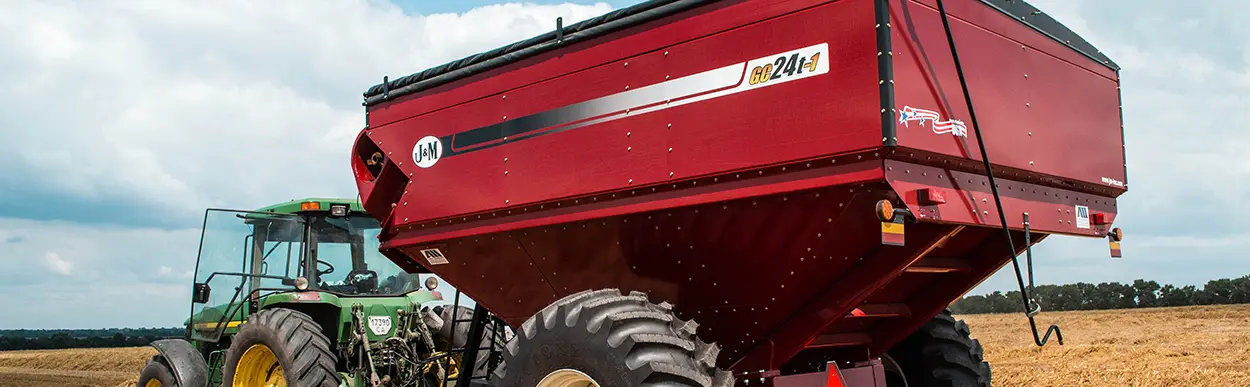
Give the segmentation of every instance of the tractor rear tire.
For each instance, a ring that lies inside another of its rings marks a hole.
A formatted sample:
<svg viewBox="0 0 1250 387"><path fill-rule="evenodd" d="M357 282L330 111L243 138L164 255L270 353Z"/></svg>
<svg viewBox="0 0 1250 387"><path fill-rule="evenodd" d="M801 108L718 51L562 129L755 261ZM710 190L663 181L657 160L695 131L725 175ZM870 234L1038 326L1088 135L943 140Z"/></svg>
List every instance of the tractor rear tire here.
<svg viewBox="0 0 1250 387"><path fill-rule="evenodd" d="M466 348L474 309L462 306L453 309L452 305L444 305L435 307L426 311L425 321L435 337L435 345L439 351L448 351L453 348ZM505 325L501 324L503 332L497 332L493 317L484 327L482 339L479 344L479 348L489 348L494 344L494 350L480 350L474 364L474 370L471 377L487 377L490 372L489 366L491 353L503 353L504 344L512 338L513 334ZM452 321L462 321L454 325L454 335ZM449 342L453 336L456 342ZM461 355L456 355L459 362ZM433 316L438 316L436 322Z"/></svg>
<svg viewBox="0 0 1250 387"><path fill-rule="evenodd" d="M991 370L989 364L983 359L983 349L978 340L970 338L970 329L963 321L955 319L948 310L944 310L903 341L886 353L896 362L906 378L907 387L948 386L991 386ZM888 387L896 387L893 383Z"/></svg>
<svg viewBox="0 0 1250 387"><path fill-rule="evenodd" d="M160 356L154 356L152 360L149 360L145 366L141 371L137 383L137 387L176 387L177 383L169 367L160 358Z"/></svg>
<svg viewBox="0 0 1250 387"><path fill-rule="evenodd" d="M335 368L336 358L329 339L323 334L320 326L307 314L289 309L275 308L260 311L251 316L234 336L225 356L223 382L239 387L261 386L266 379L282 377L288 387L336 387L341 384Z"/></svg>
<svg viewBox="0 0 1250 387"><path fill-rule="evenodd" d="M695 336L696 323L677 319L668 303L655 304L650 302L645 294L636 292L624 296L616 289L578 292L555 302L528 319L506 347L504 361L493 375L492 384L499 387L551 387L585 385L601 387L670 386L713 387L731 387L734 383L730 373L715 367L719 349L715 344L704 343Z"/></svg>

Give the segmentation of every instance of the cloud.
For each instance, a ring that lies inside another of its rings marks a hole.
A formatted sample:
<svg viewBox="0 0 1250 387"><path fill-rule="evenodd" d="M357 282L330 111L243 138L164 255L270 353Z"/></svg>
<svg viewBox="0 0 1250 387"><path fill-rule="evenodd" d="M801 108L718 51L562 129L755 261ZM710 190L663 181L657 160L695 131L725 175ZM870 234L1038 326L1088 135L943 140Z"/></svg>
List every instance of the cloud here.
<svg viewBox="0 0 1250 387"><path fill-rule="evenodd" d="M175 228L195 224L204 207L254 208L274 202L308 196L356 196L345 155L364 120L360 93L386 75L399 76L550 30L557 15L573 22L608 11L608 6L506 4L482 7L461 14L409 15L388 3L376 1L306 2L289 1L253 2L238 0L207 3L184 1L138 2L95 1L82 3L22 2L11 4L0 17L0 30L26 32L0 35L0 110L0 174L7 183L0 187L0 213L14 217Z"/></svg>
<svg viewBox="0 0 1250 387"><path fill-rule="evenodd" d="M72 263L62 259L56 252L48 252L44 254L44 264L54 273L67 276L71 275L74 267Z"/></svg>
<svg viewBox="0 0 1250 387"><path fill-rule="evenodd" d="M214 2L170 1L13 2L0 13L0 31L23 31L0 36L0 174L0 270L0 294L23 296L0 298L0 310L24 310L0 316L0 328L35 327L174 326L186 318L202 217L207 206L248 209L307 196L357 196L345 154L364 122L361 93L387 75L393 78L549 31L558 16L570 23L610 11L606 2L589 5L504 4L481 7L457 14L418 15L379 0L355 0L328 2L227 0Z"/></svg>

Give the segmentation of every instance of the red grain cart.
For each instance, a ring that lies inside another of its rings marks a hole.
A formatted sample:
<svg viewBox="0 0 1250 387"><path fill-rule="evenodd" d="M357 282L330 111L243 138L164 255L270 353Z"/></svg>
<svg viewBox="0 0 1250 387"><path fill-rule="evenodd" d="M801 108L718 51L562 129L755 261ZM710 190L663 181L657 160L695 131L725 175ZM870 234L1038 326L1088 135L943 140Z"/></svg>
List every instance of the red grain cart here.
<svg viewBox="0 0 1250 387"><path fill-rule="evenodd" d="M1037 242L1052 234L1108 238L1117 257L1120 231L1110 228L1126 184L1117 66L1070 30L1021 0L754 0L750 1L651 1L556 30L545 35L374 86L364 95L368 122L353 148L352 164L364 207L383 222L381 252L413 272L434 272L518 331L491 382L500 385L550 385L580 381L612 386L666 384L878 385L989 384L989 368L965 326L943 309Z"/></svg>

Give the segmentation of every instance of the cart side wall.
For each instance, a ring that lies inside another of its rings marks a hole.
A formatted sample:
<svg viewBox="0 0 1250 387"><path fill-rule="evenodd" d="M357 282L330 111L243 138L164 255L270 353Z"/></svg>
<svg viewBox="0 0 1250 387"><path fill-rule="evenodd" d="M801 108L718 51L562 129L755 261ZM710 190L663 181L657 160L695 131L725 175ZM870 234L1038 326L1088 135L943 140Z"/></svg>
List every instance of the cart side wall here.
<svg viewBox="0 0 1250 387"><path fill-rule="evenodd" d="M559 199L688 180L693 178L880 147L881 134L872 0L831 1L747 2L711 7L692 17L674 19L614 40L611 35L550 57L493 72L491 78L466 83L443 93L427 93L371 110L371 125L356 146L380 148L394 161L398 174L413 183L385 188L406 191L363 198L370 209L397 204L391 219L399 225L479 214ZM424 137L438 138L443 149L437 163L427 168L414 167L413 146ZM767 82L754 82L753 68L784 63ZM528 81L541 72L551 78L511 88L518 78ZM460 101L472 95L475 99L425 112L447 101ZM642 53L617 59L620 48ZM600 64L571 73L584 61ZM721 26L722 31L708 31L703 22ZM670 45L672 36L683 36L689 40Z"/></svg>
<svg viewBox="0 0 1250 387"><path fill-rule="evenodd" d="M1123 131L1120 118L1118 72L978 0L948 0L944 3L990 159L996 165L1053 177L1067 182L1086 183L1113 197L1123 193L1126 186ZM890 0L897 137L900 146L934 152L960 159L981 160L965 100L935 0ZM962 120L967 135L958 136L950 120ZM937 115L938 123L925 120Z"/></svg>

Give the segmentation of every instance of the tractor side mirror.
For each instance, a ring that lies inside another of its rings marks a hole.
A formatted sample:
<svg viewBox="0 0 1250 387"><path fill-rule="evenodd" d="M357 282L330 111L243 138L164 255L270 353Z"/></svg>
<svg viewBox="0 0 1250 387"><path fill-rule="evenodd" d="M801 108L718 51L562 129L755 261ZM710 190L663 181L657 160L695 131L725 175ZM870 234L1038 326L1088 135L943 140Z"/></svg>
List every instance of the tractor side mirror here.
<svg viewBox="0 0 1250 387"><path fill-rule="evenodd" d="M205 283L195 283L193 288L192 301L194 303L199 303L203 304L208 302L210 297L211 289L209 285Z"/></svg>

